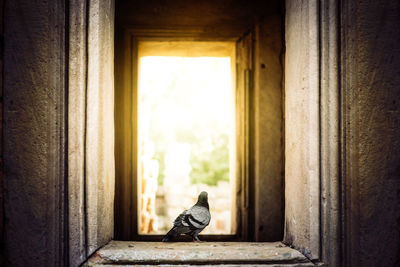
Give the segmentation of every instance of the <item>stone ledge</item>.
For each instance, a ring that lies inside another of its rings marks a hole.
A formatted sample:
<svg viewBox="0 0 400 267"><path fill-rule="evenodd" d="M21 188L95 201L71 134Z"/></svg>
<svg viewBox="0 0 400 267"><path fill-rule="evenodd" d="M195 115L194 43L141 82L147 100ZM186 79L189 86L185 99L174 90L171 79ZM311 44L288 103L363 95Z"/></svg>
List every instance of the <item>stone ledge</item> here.
<svg viewBox="0 0 400 267"><path fill-rule="evenodd" d="M284 266L314 266L304 255L280 242L261 243L241 242L206 242L202 243L182 242L169 243L155 242L111 241L108 244L99 250L86 262L84 266L147 265L182 265L186 266L197 265L210 266L218 264L222 266L253 265Z"/></svg>

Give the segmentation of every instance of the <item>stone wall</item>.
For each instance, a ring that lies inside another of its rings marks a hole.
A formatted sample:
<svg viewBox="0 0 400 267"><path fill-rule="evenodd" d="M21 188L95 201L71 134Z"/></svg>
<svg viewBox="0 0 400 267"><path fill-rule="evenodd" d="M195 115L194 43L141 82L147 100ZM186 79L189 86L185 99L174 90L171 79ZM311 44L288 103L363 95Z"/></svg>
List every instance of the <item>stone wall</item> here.
<svg viewBox="0 0 400 267"><path fill-rule="evenodd" d="M66 43L65 36L65 8L64 1L37 2L27 1L5 1L4 18L4 73L3 87L4 107L3 133L5 232L7 262L9 266L52 266L56 264L63 265L65 257L66 225L64 220L66 215L65 196L66 169L65 165L66 123L65 95L66 89L65 77L66 73L65 65L66 61L65 54Z"/></svg>
<svg viewBox="0 0 400 267"><path fill-rule="evenodd" d="M87 254L91 254L100 247L112 239L114 231L114 185L115 181L114 156L114 68L114 5L112 0L92 0L89 7L88 36L88 56L86 108L86 144L85 158L86 170L86 203L87 229Z"/></svg>
<svg viewBox="0 0 400 267"><path fill-rule="evenodd" d="M400 69L400 27L400 3L391 1L342 1L340 5L335 1L286 1L286 57L285 80L286 113L285 190L286 204L285 241L297 248L311 259L323 261L331 266L397 266L400 262L399 246L400 188L399 149L400 123L399 101L400 97L399 77Z"/></svg>
<svg viewBox="0 0 400 267"><path fill-rule="evenodd" d="M114 46L114 2L107 0L93 0L88 2L76 0L70 2L69 62L68 127L68 167L69 241L69 265L78 266L97 249L113 238L114 228L114 183L115 179L114 162L114 72L113 68Z"/></svg>
<svg viewBox="0 0 400 267"><path fill-rule="evenodd" d="M343 261L352 266L399 266L400 260L400 102L400 2L387 0L375 1L360 1L344 1L341 8L342 28L341 36L342 128L342 174L344 198L345 200L343 214L345 222L343 232L345 245Z"/></svg>
<svg viewBox="0 0 400 267"><path fill-rule="evenodd" d="M113 237L113 182L113 133L111 125L113 120L112 69L112 1L88 1L91 6L82 8L77 1L70 1L69 14L80 14L80 20L74 24L73 17L67 18L65 2L60 0L44 2L20 1L6 1L4 6L3 89L3 144L5 228L7 263L11 266L33 266L78 265L97 248ZM340 82L341 162L338 167L341 171L341 197L344 201L341 208L343 249L342 265L361 266L399 266L400 172L399 168L400 142L399 82L400 72L400 27L400 7L398 1L342 1L340 12ZM320 221L327 218L320 215L319 202L325 200L316 187L324 170L320 170L319 145L317 98L319 92L319 39L318 1L286 1L286 123L286 211L285 240L313 259L319 259ZM154 18L165 12L173 17L182 10L160 6L145 12L135 8L137 25L150 27L146 18L150 12ZM223 20L213 20L203 15L199 18L206 30L213 32L224 29ZM67 154L66 125L76 115L78 119L76 133L86 131L84 135L68 136L68 152L78 152ZM72 89L84 95L66 108ZM76 159L76 174L65 164L67 155ZM237 24L247 15L233 8L240 15L228 19L229 24ZM66 35L66 25L75 25L78 35ZM266 225L262 215L257 215L256 226ZM230 6L230 1L220 1L220 10ZM279 97L274 85L273 95L265 94L266 99ZM76 178L76 184L69 183L67 196L66 182ZM277 113L260 119L274 120ZM247 27L253 22L246 19L242 27ZM83 61L70 65L77 56ZM182 21L181 27L190 20L190 16ZM75 47L78 54L68 53ZM276 52L276 45L271 43L271 49ZM258 188L259 197L265 191ZM265 136L260 128L259 137ZM87 106L91 115L85 114ZM75 71L77 76L69 77ZM212 28L217 23L220 27Z"/></svg>
<svg viewBox="0 0 400 267"><path fill-rule="evenodd" d="M286 1L286 20L285 91L285 237L285 241L291 244L301 251L311 259L317 259L319 255L319 244L320 232L319 223L320 209L319 204L320 199L319 192L320 167L319 162L320 158L319 151L320 140L319 133L319 60L318 33L318 1Z"/></svg>
<svg viewBox="0 0 400 267"><path fill-rule="evenodd" d="M5 252L8 266L78 266L93 252L113 238L114 178L114 146L113 49L114 39L113 35L114 7L112 0L75 1L58 0L43 2L21 1L6 1L4 13L4 78L3 82L4 112L3 129L5 233Z"/></svg>

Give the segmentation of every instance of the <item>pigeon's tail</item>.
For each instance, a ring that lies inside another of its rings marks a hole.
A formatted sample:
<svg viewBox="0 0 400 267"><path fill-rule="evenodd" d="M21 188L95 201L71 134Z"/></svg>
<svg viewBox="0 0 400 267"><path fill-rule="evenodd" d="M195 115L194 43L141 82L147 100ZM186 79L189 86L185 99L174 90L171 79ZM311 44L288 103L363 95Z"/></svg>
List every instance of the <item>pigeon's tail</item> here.
<svg viewBox="0 0 400 267"><path fill-rule="evenodd" d="M176 233L174 229L172 229L163 237L162 242L169 242L173 240L178 234L179 233Z"/></svg>

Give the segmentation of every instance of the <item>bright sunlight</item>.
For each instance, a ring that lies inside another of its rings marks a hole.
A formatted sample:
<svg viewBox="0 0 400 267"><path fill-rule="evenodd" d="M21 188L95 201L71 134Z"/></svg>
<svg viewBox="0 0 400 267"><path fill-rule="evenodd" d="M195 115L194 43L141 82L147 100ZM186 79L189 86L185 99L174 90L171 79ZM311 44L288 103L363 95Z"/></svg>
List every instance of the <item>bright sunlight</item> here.
<svg viewBox="0 0 400 267"><path fill-rule="evenodd" d="M232 199L231 195L234 172L233 168L234 156L234 131L235 124L231 61L231 57L183 57L161 56L146 56L140 58L139 65L138 103L139 181L140 199L139 234L163 234L171 227L174 220L183 210L189 208L196 202L199 192L208 191L212 221L202 234L231 234Z"/></svg>

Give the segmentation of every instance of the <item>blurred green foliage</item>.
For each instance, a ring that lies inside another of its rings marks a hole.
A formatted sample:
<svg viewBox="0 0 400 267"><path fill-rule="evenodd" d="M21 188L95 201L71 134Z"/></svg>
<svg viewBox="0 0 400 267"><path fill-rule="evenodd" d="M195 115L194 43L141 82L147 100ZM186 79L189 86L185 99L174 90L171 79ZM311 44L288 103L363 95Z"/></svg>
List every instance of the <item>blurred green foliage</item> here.
<svg viewBox="0 0 400 267"><path fill-rule="evenodd" d="M190 163L192 168L190 175L190 180L192 184L206 184L214 187L220 181L229 181L229 135L222 133L211 136L208 140L198 139L192 135L191 138L185 137L180 140L191 145ZM166 147L162 145L162 140L154 140L156 144L156 149L154 159L158 160L160 169L158 179L158 184L162 185L164 180Z"/></svg>
<svg viewBox="0 0 400 267"><path fill-rule="evenodd" d="M198 143L193 144L192 147L190 163L191 163L192 169L190 176L191 180L191 183L196 184L200 183L210 185L216 185L220 181L229 181L229 138L227 134L221 134L217 136L213 136L211 141L212 145L211 149L205 149Z"/></svg>

